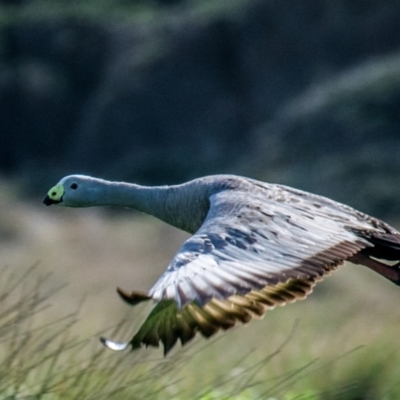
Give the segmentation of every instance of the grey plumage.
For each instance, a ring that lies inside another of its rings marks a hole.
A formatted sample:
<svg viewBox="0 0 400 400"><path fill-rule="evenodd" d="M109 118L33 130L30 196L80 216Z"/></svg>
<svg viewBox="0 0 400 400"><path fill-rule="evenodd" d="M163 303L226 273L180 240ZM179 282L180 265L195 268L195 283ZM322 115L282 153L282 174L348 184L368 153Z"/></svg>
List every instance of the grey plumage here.
<svg viewBox="0 0 400 400"><path fill-rule="evenodd" d="M262 316L267 309L306 297L311 291L314 284L347 260L368 266L397 284L400 280L398 265L392 267L374 258L400 261L400 234L388 224L332 200L288 187L260 182L252 179L230 175L219 175L200 178L181 185L147 188L132 184L110 182L83 176L74 175L62 179L46 196L45 203L79 207L102 205L113 205L136 208L153 215L174 226L193 234L182 246L163 274L147 294L137 292L127 293L119 289L119 293L124 300L133 305L148 299L156 300L158 304L130 343L134 349L144 344L158 346L160 340L164 345L164 351L168 352L179 338L184 345L199 330L206 338L220 329L227 329L239 322L247 322L254 316ZM103 339L104 344L115 349L122 349L126 347Z"/></svg>

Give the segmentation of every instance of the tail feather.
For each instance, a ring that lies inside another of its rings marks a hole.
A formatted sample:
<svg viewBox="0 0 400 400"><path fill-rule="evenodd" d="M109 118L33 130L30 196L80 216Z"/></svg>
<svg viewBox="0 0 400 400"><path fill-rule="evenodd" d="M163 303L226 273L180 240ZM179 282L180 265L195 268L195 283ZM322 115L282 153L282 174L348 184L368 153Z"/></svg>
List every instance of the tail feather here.
<svg viewBox="0 0 400 400"><path fill-rule="evenodd" d="M375 246L373 247L369 247L363 250L363 253L366 255L385 260L392 261L400 261L400 234L382 234L369 237L368 241Z"/></svg>

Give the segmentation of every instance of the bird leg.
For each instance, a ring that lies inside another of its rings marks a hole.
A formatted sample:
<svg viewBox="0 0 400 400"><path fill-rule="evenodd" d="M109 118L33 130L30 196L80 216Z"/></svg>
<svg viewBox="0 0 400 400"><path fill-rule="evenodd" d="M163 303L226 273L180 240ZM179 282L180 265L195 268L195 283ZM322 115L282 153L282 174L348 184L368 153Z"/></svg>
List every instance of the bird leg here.
<svg viewBox="0 0 400 400"><path fill-rule="evenodd" d="M361 253L358 253L347 259L349 261L355 264L360 264L365 266L373 270L384 277L391 281L396 285L400 285L400 262L397 263L391 266L370 257Z"/></svg>

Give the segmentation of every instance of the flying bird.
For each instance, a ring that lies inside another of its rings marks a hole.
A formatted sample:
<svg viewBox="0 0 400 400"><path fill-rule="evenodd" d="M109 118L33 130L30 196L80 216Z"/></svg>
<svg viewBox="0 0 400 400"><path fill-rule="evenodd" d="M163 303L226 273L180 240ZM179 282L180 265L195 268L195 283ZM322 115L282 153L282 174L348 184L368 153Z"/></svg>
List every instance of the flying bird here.
<svg viewBox="0 0 400 400"><path fill-rule="evenodd" d="M367 266L398 286L400 282L400 233L385 222L327 198L282 185L266 183L252 179L233 175L218 175L202 177L180 185L148 187L124 182L113 182L82 175L69 175L51 188L43 201L48 206L53 204L70 207L115 206L132 208L154 216L193 235L182 246L159 279L148 292L117 290L122 299L133 306L144 301L153 300L157 303L130 342L121 343L102 338L103 345L115 350L122 350L130 346L134 349L163 344L165 356L179 339L183 346L198 333L208 338L220 330L226 330L240 323L247 323L254 317L262 317L266 310L305 298L316 284L346 261Z"/></svg>

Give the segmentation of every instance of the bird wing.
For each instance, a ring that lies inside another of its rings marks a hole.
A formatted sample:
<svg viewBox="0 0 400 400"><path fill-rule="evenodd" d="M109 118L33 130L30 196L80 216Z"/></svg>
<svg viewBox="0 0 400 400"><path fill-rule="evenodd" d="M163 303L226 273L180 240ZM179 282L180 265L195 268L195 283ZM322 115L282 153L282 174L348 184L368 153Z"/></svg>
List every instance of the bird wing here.
<svg viewBox="0 0 400 400"><path fill-rule="evenodd" d="M374 246L356 232L382 231L379 227L374 228L366 216L350 208L321 197L278 186L277 192L269 195L265 188L251 193L239 190L218 192L210 197L210 208L206 219L198 231L185 242L166 270L147 295L139 292L126 293L118 291L122 298L132 305L151 298L157 300L157 304L129 343L115 343L103 338L104 345L114 349L123 349L130 345L135 349L144 345L158 346L162 341L166 355L179 339L183 345L193 338L198 331L207 338L220 330L230 329L238 322L245 323L256 317L262 317L267 309L305 298L311 291L316 282L329 274L347 259L364 248Z"/></svg>
<svg viewBox="0 0 400 400"><path fill-rule="evenodd" d="M304 280L321 278L332 268L371 244L355 234L354 230L373 229L366 221L351 212L350 208L344 209L334 202L321 203L318 197L304 198L292 193L286 192L283 201L279 201L279 197L267 198L263 192L253 195L247 192L224 191L211 196L209 212L205 221L196 234L186 241L163 274L149 292L149 296L158 301L174 299L180 309L194 301L202 307L213 299L223 300L233 295L244 295L252 291L287 282L291 279Z"/></svg>

